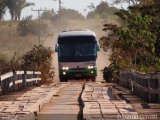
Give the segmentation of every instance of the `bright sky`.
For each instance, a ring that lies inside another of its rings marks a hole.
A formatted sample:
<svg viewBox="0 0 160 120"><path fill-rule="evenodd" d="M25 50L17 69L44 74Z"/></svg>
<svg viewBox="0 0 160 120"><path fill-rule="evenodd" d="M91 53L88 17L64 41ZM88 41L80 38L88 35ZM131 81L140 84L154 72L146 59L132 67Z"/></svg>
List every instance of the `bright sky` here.
<svg viewBox="0 0 160 120"><path fill-rule="evenodd" d="M31 11L31 8L36 9L40 9L38 8L44 9L45 9L45 8L49 10L54 9L56 12L58 9L58 0L28 0L26 1L35 3L35 6L28 7L23 10L22 13L22 17L30 15L33 15L34 18L37 18L37 12L35 12ZM84 9L88 9L88 11L90 10L86 7L89 5L91 4L89 3L94 3L95 6L99 4L102 1L106 1L111 2L111 0L62 0L62 4L63 2L62 6L66 8L68 8L75 9L79 11L84 15L87 13L84 13ZM10 19L10 16L8 12L7 12L5 16L5 19Z"/></svg>

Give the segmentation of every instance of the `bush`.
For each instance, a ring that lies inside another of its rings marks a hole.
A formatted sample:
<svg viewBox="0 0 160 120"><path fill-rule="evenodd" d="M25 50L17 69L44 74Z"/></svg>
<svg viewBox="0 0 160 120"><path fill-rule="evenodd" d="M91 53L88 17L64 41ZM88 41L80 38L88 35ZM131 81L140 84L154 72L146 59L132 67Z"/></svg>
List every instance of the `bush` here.
<svg viewBox="0 0 160 120"><path fill-rule="evenodd" d="M0 75L6 72L7 71L6 68L7 64L6 59L4 55L0 55Z"/></svg>
<svg viewBox="0 0 160 120"><path fill-rule="evenodd" d="M46 10L48 11L45 11L41 14L40 19L45 19L50 20L57 14L53 11Z"/></svg>
<svg viewBox="0 0 160 120"><path fill-rule="evenodd" d="M102 29L107 32L107 36L100 39L100 42L101 46L105 51L110 50L112 51L110 57L110 61L115 64L113 64L113 66L116 71L123 70L134 70L142 72L147 72L145 73L156 71L160 71L160 60L157 56L155 52L156 46L155 46L157 39L156 33L152 32L151 26L153 17L149 16L139 16L132 15L132 17L128 16L128 18L126 21L127 25L124 27L120 27L117 25L109 24L105 24L104 27L106 28Z"/></svg>
<svg viewBox="0 0 160 120"><path fill-rule="evenodd" d="M0 55L0 75L8 72L13 71L13 72L19 70L21 70L21 62L20 58L17 58L16 56L16 52L11 59L12 60L7 60L7 59L4 55Z"/></svg>
<svg viewBox="0 0 160 120"><path fill-rule="evenodd" d="M27 17L21 21L20 21L18 26L17 29L18 32L20 36L26 36L30 34L37 35L38 37L39 33L42 35L46 35L44 34L48 33L48 24L41 21L40 23L37 21L33 21L31 16L30 16L28 17Z"/></svg>
<svg viewBox="0 0 160 120"><path fill-rule="evenodd" d="M42 75L41 74L42 79L42 83L45 83L48 77L49 76L53 76L54 72L52 71L51 73L51 68L52 68L51 64L52 60L52 50L48 48L43 47L45 46L39 45L41 46L34 46L34 47L31 51L27 52L24 56L23 54L22 60L23 58L23 62L22 66L23 70L41 71Z"/></svg>
<svg viewBox="0 0 160 120"><path fill-rule="evenodd" d="M104 80L108 81L106 82L111 82L112 80L112 73L113 71L109 68L111 67L105 67L103 71L103 76Z"/></svg>
<svg viewBox="0 0 160 120"><path fill-rule="evenodd" d="M46 83L47 78L53 78L54 74L54 68L53 68L51 63L52 61L52 53L53 53L51 49L49 48L45 48L45 47L41 45L39 46L34 46L32 50L23 55L21 58L17 57L16 52L14 55L9 62L6 57L4 55L0 55L0 75L11 71L16 71L20 70L27 71L39 71L43 74L41 74L42 79L42 83Z"/></svg>

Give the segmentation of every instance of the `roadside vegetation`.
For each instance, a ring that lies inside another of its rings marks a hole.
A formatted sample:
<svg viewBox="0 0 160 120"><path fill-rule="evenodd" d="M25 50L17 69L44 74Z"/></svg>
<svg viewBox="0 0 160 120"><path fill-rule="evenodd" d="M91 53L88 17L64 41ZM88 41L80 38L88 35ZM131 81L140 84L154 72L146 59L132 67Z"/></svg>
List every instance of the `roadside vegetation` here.
<svg viewBox="0 0 160 120"><path fill-rule="evenodd" d="M47 82L48 77L53 78L54 76L54 69L52 65L52 55L53 51L49 48L43 47L45 46L39 45L41 46L34 46L33 49L32 49L24 54L23 56L19 57L18 58L15 52L14 55L9 61L5 56L6 55L0 55L0 75L6 73L10 71L16 71L20 70L27 71L40 71L41 73L42 81L40 82L44 83Z"/></svg>
<svg viewBox="0 0 160 120"><path fill-rule="evenodd" d="M30 70L33 71L40 71L41 73L42 83L45 83L47 81L48 77L52 77L52 78L54 77L54 73L53 68L51 63L52 61L52 55L53 51L49 48L47 48L41 45L37 46L34 46L32 50L30 51L29 51L22 56L22 61L21 66L23 70L30 71Z"/></svg>
<svg viewBox="0 0 160 120"><path fill-rule="evenodd" d="M110 60L112 63L109 67L112 71L129 70L134 70L147 73L150 72L159 72L160 70L160 48L159 50L160 44L160 37L159 39L160 33L160 21L159 23L160 15L160 10L159 5L160 7L160 1L158 0L154 0L150 1L144 0L138 1L134 0L136 1L130 6L129 6L127 10L122 9L114 14L120 17L122 21L122 25L121 26L114 24L105 24L103 29L107 34L107 35L101 38L100 43L102 47L105 51L111 50Z"/></svg>
<svg viewBox="0 0 160 120"><path fill-rule="evenodd" d="M112 15L114 14L114 13L118 11L118 9L114 7L109 6L109 4L107 2L103 1L98 5L96 6L95 7L93 3L92 3L87 7L91 10L90 11L87 15L87 18L105 18L105 19L109 17L116 17Z"/></svg>

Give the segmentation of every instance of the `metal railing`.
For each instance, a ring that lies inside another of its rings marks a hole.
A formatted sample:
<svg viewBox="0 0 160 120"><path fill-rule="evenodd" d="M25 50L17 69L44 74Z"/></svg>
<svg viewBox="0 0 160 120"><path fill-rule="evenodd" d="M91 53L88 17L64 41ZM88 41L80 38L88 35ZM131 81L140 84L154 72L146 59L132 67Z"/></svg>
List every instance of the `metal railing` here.
<svg viewBox="0 0 160 120"><path fill-rule="evenodd" d="M11 92L21 90L19 89L23 89L27 87L30 87L36 84L38 85L40 83L41 79L41 72L27 71L17 71L13 72L9 72L5 74L1 75L0 76L0 84L1 94L4 95Z"/></svg>
<svg viewBox="0 0 160 120"><path fill-rule="evenodd" d="M133 93L134 93L138 96L145 100L149 102L156 102L160 103L160 73L154 73L146 74L134 71L122 71L119 73L120 83L123 87L129 88Z"/></svg>

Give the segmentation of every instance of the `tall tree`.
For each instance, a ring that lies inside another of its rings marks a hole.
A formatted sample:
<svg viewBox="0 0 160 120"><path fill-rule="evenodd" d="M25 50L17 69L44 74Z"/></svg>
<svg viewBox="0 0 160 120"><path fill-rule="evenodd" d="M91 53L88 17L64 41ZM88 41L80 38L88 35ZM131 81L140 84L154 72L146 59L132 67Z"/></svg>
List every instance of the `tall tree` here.
<svg viewBox="0 0 160 120"><path fill-rule="evenodd" d="M7 6L9 10L11 17L11 18L13 21L15 16L16 2L17 0L7 0Z"/></svg>
<svg viewBox="0 0 160 120"><path fill-rule="evenodd" d="M34 5L34 3L29 3L25 0L17 0L16 7L15 19L17 20L18 19L19 21L21 17L21 13L24 8Z"/></svg>
<svg viewBox="0 0 160 120"><path fill-rule="evenodd" d="M6 0L0 0L0 20L2 20L4 13L5 15L6 7Z"/></svg>
<svg viewBox="0 0 160 120"><path fill-rule="evenodd" d="M96 10L95 9L94 3L92 3L88 6L87 7L92 11Z"/></svg>
<svg viewBox="0 0 160 120"><path fill-rule="evenodd" d="M32 5L34 5L34 3L29 3L25 0L7 0L7 6L9 10L11 15L11 19L14 20L20 20L22 10L26 7L28 7Z"/></svg>

